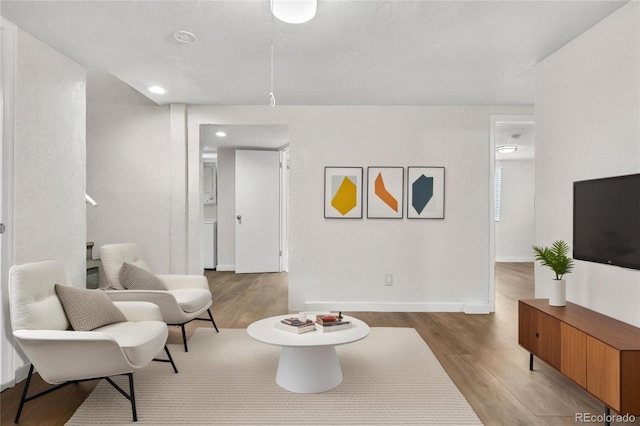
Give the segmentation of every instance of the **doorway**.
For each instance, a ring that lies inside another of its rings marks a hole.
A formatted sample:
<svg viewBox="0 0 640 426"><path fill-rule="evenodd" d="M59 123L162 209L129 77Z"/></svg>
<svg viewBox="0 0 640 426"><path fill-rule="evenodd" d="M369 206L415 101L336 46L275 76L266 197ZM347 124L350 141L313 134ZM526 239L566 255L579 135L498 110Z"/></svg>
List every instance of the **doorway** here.
<svg viewBox="0 0 640 426"><path fill-rule="evenodd" d="M534 243L534 219L533 214L535 170L534 166L535 156L535 119L533 115L500 115L491 117L491 192L490 233L491 237L490 264L491 277L490 302L495 311L495 262L533 262L531 247Z"/></svg>
<svg viewBox="0 0 640 426"><path fill-rule="evenodd" d="M289 125L239 125L205 124L200 126L201 173L202 217L205 218L205 207L209 216L214 216L216 224L216 271L237 271L238 249L243 250L238 241L239 237L257 241L264 235L242 236L237 233L238 216L244 214L236 211L236 201L239 196L238 191L245 192L238 187L236 164L236 155L241 151L271 151L278 159L272 167L276 167L277 179L276 190L278 207L276 228L277 232L276 238L278 262L276 270L281 271L288 270L288 175L289 143ZM216 186L215 205L205 205L205 200L211 200L211 196L204 194L204 157L216 158L215 178ZM252 272L267 272L267 270L252 270ZM247 217L243 217L247 225ZM215 208L215 213L210 212Z"/></svg>

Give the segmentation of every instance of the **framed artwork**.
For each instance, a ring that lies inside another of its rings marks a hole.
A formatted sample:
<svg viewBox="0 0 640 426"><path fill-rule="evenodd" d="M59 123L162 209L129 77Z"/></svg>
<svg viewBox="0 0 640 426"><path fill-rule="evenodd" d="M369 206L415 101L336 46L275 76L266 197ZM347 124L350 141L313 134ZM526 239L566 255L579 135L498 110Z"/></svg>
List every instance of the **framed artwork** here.
<svg viewBox="0 0 640 426"><path fill-rule="evenodd" d="M368 167L367 172L367 218L403 218L404 208L404 167Z"/></svg>
<svg viewBox="0 0 640 426"><path fill-rule="evenodd" d="M444 219L445 167L412 167L408 167L407 192L407 218L412 219Z"/></svg>
<svg viewBox="0 0 640 426"><path fill-rule="evenodd" d="M325 167L324 200L324 218L349 218L351 219L363 217L362 197L362 191L363 167Z"/></svg>

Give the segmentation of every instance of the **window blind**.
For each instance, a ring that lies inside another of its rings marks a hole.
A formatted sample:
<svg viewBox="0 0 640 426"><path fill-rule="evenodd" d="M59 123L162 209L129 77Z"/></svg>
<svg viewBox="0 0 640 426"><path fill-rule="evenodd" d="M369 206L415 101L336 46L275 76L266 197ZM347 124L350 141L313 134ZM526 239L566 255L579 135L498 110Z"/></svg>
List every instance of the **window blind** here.
<svg viewBox="0 0 640 426"><path fill-rule="evenodd" d="M495 217L495 221L500 221L501 217L501 194L502 172L502 167L496 167L495 172L495 212L494 210Z"/></svg>

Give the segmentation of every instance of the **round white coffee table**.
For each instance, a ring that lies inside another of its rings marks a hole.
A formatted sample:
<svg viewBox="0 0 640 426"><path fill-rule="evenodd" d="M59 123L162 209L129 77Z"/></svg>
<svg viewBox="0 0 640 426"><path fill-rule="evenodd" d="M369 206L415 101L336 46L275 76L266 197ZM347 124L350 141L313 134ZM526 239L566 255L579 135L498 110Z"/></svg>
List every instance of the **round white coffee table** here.
<svg viewBox="0 0 640 426"><path fill-rule="evenodd" d="M268 318L254 322L247 329L248 335L259 342L282 347L276 377L276 383L286 390L297 393L317 393L327 391L339 385L343 379L341 367L336 353L335 346L355 342L364 338L368 335L370 330L368 325L362 321L352 317L344 316L344 320L351 321L352 327L347 329L323 333L318 331L314 331L298 334L276 328L274 324L285 318L295 317L295 313Z"/></svg>

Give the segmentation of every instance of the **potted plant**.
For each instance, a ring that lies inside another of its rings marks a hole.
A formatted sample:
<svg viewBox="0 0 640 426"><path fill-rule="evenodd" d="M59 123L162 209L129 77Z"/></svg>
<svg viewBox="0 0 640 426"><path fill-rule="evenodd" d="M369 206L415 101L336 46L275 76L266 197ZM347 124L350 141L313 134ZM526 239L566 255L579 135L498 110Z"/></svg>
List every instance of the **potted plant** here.
<svg viewBox="0 0 640 426"><path fill-rule="evenodd" d="M547 247L533 246L533 250L535 254L535 260L540 261L540 265L548 267L556 274L552 284L549 302L551 306L566 306L566 280L562 277L572 271L574 264L572 258L568 256L569 252L569 245L564 241L558 240L553 243L551 247Z"/></svg>

